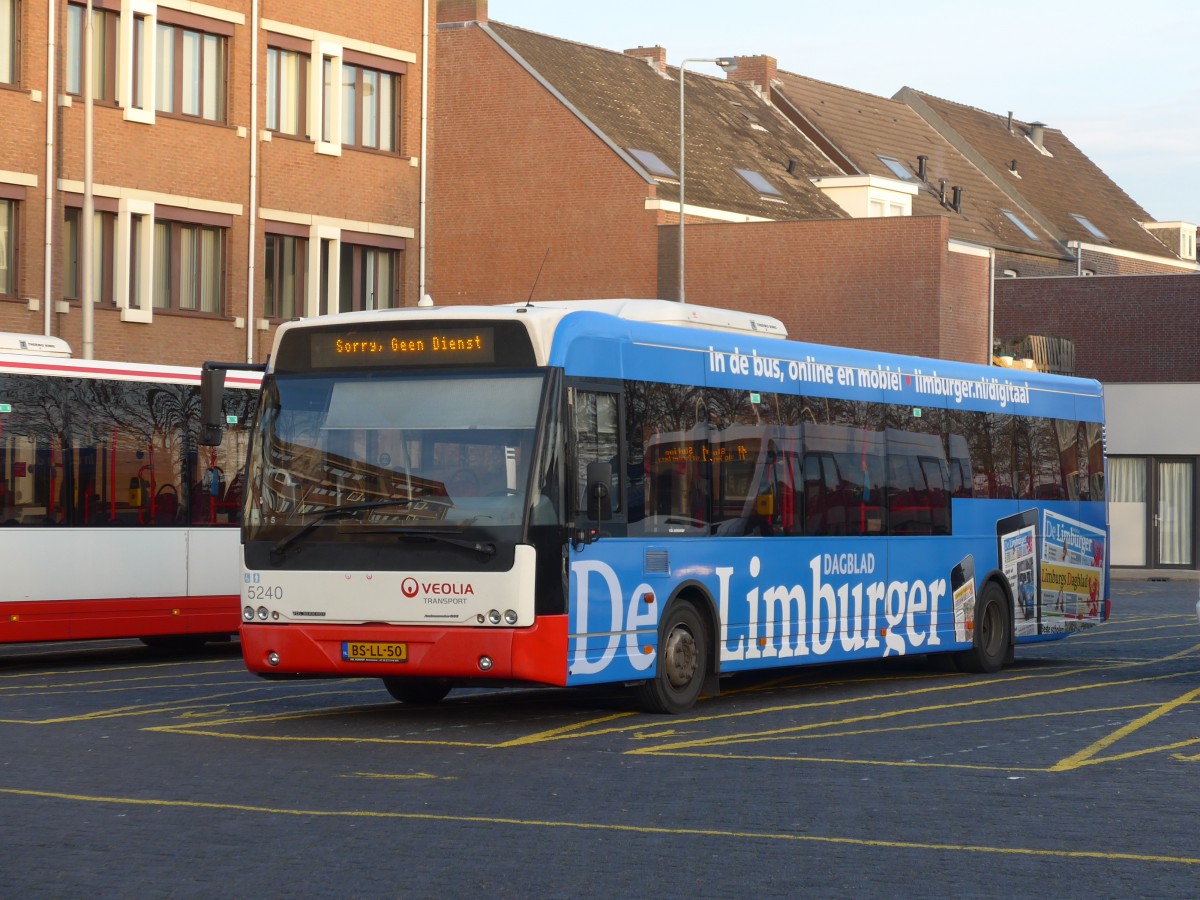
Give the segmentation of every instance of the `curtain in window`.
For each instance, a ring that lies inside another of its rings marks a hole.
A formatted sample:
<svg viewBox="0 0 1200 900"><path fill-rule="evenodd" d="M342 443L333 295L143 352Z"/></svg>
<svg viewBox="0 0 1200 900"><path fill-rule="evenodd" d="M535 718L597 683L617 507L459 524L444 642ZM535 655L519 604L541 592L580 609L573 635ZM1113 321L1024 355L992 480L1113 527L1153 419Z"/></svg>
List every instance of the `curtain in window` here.
<svg viewBox="0 0 1200 900"><path fill-rule="evenodd" d="M1159 525L1158 537L1159 562L1164 565L1190 565L1192 561L1194 511L1193 506L1193 490L1194 470L1193 463L1189 461L1168 462L1158 462L1159 501L1157 510Z"/></svg>
<svg viewBox="0 0 1200 900"><path fill-rule="evenodd" d="M170 233L170 222L156 222L154 226L154 237L153 284L152 288L153 304L155 308L169 308L171 304L170 299L170 264L171 260Z"/></svg>
<svg viewBox="0 0 1200 900"><path fill-rule="evenodd" d="M1109 459L1108 469L1109 481L1109 501L1116 502L1145 503L1147 498L1147 459L1134 457L1114 457Z"/></svg>
<svg viewBox="0 0 1200 900"><path fill-rule="evenodd" d="M0 0L0 21L4 26L0 42L0 82L7 83L12 83L15 77L14 64L14 48L17 32L15 13L17 0Z"/></svg>
<svg viewBox="0 0 1200 900"><path fill-rule="evenodd" d="M156 110L166 112L174 112L175 80L174 27L158 24L156 38Z"/></svg>
<svg viewBox="0 0 1200 900"><path fill-rule="evenodd" d="M342 70L341 88L342 94L342 127L341 142L345 144L352 144L356 143L358 109L356 95L357 89L358 67L342 64Z"/></svg>
<svg viewBox="0 0 1200 900"><path fill-rule="evenodd" d="M198 299L200 311L209 313L220 313L220 292L222 268L220 232L214 228L199 229L200 254L199 293Z"/></svg>
<svg viewBox="0 0 1200 900"><path fill-rule="evenodd" d="M0 294L11 294L15 292L13 281L13 251L12 232L15 209L15 202L7 200L0 200Z"/></svg>

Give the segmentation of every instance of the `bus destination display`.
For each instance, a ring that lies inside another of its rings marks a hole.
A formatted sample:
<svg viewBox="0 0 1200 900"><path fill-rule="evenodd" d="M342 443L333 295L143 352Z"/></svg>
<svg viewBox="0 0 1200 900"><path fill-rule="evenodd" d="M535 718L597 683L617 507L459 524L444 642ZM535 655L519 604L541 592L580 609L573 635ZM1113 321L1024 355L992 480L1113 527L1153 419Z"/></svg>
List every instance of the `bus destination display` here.
<svg viewBox="0 0 1200 900"><path fill-rule="evenodd" d="M476 327L468 329L434 328L415 329L414 328L315 332L311 336L311 363L314 368L385 366L489 365L496 361L494 328Z"/></svg>

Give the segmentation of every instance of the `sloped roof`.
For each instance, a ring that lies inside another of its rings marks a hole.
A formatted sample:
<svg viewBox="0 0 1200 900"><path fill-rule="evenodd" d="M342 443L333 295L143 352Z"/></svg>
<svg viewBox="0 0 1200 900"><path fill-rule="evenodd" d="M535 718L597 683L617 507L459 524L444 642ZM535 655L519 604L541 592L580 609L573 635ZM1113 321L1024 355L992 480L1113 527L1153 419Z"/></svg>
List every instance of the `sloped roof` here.
<svg viewBox="0 0 1200 900"><path fill-rule="evenodd" d="M1000 211L1016 205L952 145L904 103L779 70L774 87L777 102L786 109L790 105L804 116L796 125L803 130L811 126L832 143L860 173L894 178L898 177L881 158L885 156L900 162L920 190L912 201L912 215L946 215L952 238L988 245L1064 257L1066 251L1047 230L1027 221L1037 239L1029 238ZM961 187L961 212L956 212L940 199L942 178L945 182L946 201L951 199L953 186ZM925 183L917 179L918 155L927 157Z"/></svg>
<svg viewBox="0 0 1200 900"><path fill-rule="evenodd" d="M762 102L751 87L688 70L686 74L686 205L769 219L849 218L845 212L808 181L811 176L842 173L773 108ZM665 78L641 58L560 39L493 21L486 27L624 153L634 149L656 154L677 176L656 179L658 199L677 202L679 198L679 69L668 67ZM736 174L736 168L760 173L780 193L771 200ZM793 175L788 172L788 162L793 159Z"/></svg>
<svg viewBox="0 0 1200 900"><path fill-rule="evenodd" d="M1074 241L1152 255L1178 258L1167 248L1138 224L1154 220L1059 130L1048 127L1043 129L1045 154L1031 141L1032 123L1014 120L1010 131L1008 117L952 102L906 87L894 96L914 108L923 118L982 167L990 167L989 175L997 185L1044 227L1051 229L1062 242ZM1105 235L1106 240L1097 237L1074 217L1083 216ZM1017 175L1011 171L1015 160Z"/></svg>

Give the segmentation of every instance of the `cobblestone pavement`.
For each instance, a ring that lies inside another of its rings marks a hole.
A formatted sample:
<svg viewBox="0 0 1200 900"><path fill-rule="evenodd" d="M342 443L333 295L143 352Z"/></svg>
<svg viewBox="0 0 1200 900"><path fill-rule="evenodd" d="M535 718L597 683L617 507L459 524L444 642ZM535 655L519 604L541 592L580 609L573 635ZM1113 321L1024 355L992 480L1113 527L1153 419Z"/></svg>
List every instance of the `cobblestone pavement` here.
<svg viewBox="0 0 1200 900"><path fill-rule="evenodd" d="M1021 648L1015 663L998 676L962 675L923 659L815 668L724 681L722 694L675 718L640 714L622 692L533 689L455 692L436 708L394 704L376 680L265 682L245 673L235 644L184 659L156 655L130 642L0 648L0 890L11 897L460 897L590 897L649 894L666 897L918 897L1195 897L1200 884L1200 626L1195 617L1196 582L1114 581L1112 622L1071 639Z"/></svg>

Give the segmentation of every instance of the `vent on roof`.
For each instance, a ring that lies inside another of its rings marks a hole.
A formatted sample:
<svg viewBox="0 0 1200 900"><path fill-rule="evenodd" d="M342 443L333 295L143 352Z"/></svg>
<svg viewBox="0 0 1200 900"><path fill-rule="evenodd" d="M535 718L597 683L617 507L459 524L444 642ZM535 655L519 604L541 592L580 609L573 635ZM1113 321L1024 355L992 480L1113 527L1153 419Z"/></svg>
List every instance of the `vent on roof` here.
<svg viewBox="0 0 1200 900"><path fill-rule="evenodd" d="M927 181L927 177L928 157L925 155L917 155L917 177L923 182Z"/></svg>

